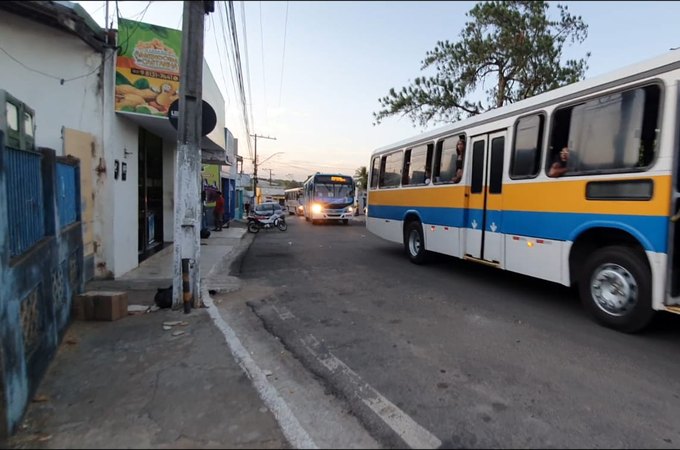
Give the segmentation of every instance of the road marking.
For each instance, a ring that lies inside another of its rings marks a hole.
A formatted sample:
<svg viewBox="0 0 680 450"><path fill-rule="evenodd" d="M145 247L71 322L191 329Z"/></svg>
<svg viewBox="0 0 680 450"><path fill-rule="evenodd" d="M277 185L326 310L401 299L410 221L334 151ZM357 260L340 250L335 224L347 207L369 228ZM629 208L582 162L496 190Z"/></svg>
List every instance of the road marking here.
<svg viewBox="0 0 680 450"><path fill-rule="evenodd" d="M281 320L286 320L295 318L295 317L292 312L285 307L286 306L281 306L277 308L276 306L272 305L272 307L277 314Z"/></svg>
<svg viewBox="0 0 680 450"><path fill-rule="evenodd" d="M329 351L324 352L317 338L310 334L300 340L304 347L325 367L332 373L338 373L348 379L354 387L354 394L379 417L412 448L438 448L443 444L438 438L417 423L409 416L368 384L362 380L360 376L338 358Z"/></svg>
<svg viewBox="0 0 680 450"><path fill-rule="evenodd" d="M280 425L284 435L293 448L317 449L318 447L294 415L275 387L268 381L266 376L251 357L233 330L221 316L207 290L204 287L202 297L204 302L208 308L209 313L215 324L222 333L233 355L240 366L249 377L265 404L273 413Z"/></svg>

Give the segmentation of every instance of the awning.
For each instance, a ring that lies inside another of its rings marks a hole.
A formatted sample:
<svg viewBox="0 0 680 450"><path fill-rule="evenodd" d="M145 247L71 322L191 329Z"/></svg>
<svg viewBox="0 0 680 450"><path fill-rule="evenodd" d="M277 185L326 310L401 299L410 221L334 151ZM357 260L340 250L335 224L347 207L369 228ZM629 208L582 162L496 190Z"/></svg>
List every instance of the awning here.
<svg viewBox="0 0 680 450"><path fill-rule="evenodd" d="M168 118L130 112L115 111L117 114L133 122L152 133L168 141L177 141L177 132L170 122ZM204 164L229 165L233 165L227 158L226 150L212 140L208 136L201 137L202 158L201 162Z"/></svg>

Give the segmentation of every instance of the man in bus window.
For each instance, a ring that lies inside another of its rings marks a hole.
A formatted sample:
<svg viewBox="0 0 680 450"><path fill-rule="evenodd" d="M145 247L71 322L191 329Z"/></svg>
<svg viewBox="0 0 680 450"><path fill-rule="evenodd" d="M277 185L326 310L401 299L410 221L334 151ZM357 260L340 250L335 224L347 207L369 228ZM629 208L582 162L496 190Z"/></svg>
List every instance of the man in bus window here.
<svg viewBox="0 0 680 450"><path fill-rule="evenodd" d="M550 177L559 177L563 175L568 171L569 149L566 145L560 151L558 155L558 159L552 164L549 170L548 175Z"/></svg>
<svg viewBox="0 0 680 450"><path fill-rule="evenodd" d="M455 174L452 180L455 184L461 181L463 172L463 165L465 153L465 142L464 135L461 135L457 143L456 148L456 155L457 153Z"/></svg>

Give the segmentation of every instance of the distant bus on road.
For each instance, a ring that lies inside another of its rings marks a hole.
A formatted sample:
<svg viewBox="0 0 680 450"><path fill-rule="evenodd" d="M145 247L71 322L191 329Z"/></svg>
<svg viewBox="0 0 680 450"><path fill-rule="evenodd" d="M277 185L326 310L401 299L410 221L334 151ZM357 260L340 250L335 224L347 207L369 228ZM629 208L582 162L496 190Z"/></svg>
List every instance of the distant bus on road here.
<svg viewBox="0 0 680 450"><path fill-rule="evenodd" d="M288 189L284 191L285 199L285 206L289 214L302 215L303 213L303 187L299 187Z"/></svg>
<svg viewBox="0 0 680 450"><path fill-rule="evenodd" d="M303 184L303 202L305 219L315 225L318 221L341 220L346 226L353 214L355 183L351 176L336 174L324 174L318 173L312 176Z"/></svg>

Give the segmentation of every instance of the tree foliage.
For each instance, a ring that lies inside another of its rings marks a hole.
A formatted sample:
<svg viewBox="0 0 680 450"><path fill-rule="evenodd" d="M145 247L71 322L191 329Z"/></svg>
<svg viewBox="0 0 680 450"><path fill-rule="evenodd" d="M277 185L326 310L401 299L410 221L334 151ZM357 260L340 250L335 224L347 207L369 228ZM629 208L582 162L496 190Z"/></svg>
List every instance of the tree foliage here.
<svg viewBox="0 0 680 450"><path fill-rule="evenodd" d="M374 114L376 126L385 118L397 115L409 117L414 124L418 123L423 126L432 122L451 122L542 93L583 79L590 53L581 59L570 59L562 63L563 46L568 43L581 43L587 38L587 26L580 16L570 15L567 6L558 4L559 19L553 20L548 17L549 5L544 1L491 1L478 3L466 14L469 19L462 31L458 42L439 41L421 63L421 71L435 69L435 75L417 77L410 85L398 91L392 88L387 95L379 99L382 109ZM486 89L487 103L471 100L472 95L490 83L490 88Z"/></svg>
<svg viewBox="0 0 680 450"><path fill-rule="evenodd" d="M356 169L354 177L359 188L363 189L367 189L368 179L368 173L367 168L366 166L362 166L357 169Z"/></svg>

